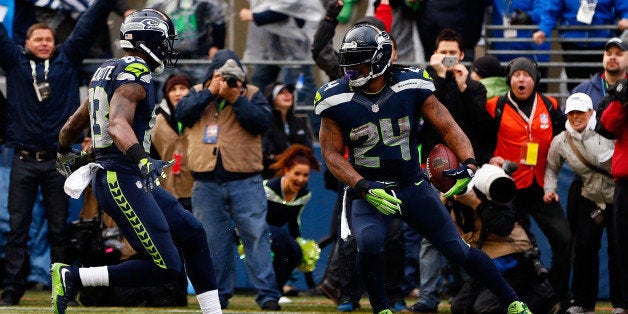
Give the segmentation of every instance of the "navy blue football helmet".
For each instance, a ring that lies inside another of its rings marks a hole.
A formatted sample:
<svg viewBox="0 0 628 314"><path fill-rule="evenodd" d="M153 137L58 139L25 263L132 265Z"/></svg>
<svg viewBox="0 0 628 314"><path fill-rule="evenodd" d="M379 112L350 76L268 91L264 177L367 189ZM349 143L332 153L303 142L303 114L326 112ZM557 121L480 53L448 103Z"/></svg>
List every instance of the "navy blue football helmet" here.
<svg viewBox="0 0 628 314"><path fill-rule="evenodd" d="M342 72L350 86L357 87L364 85L368 80L383 75L390 64L392 57L392 41L388 33L373 26L365 23L356 25L349 30L345 35L339 53L339 63ZM362 75L357 71L347 68L366 63L370 70L368 75Z"/></svg>
<svg viewBox="0 0 628 314"><path fill-rule="evenodd" d="M158 74L162 73L165 67L174 67L178 59L178 51L174 49L174 42L177 38L177 32L170 18L165 14L157 10L151 9L140 9L126 17L120 28L120 48L142 52L148 55L152 59L147 61L153 73Z"/></svg>

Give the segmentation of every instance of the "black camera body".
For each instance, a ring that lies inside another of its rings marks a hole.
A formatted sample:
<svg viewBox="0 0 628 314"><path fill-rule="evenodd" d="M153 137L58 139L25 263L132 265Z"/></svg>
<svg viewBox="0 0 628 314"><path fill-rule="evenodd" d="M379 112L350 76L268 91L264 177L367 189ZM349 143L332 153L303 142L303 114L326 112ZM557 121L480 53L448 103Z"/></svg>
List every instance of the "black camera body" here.
<svg viewBox="0 0 628 314"><path fill-rule="evenodd" d="M526 261L528 261L533 268L536 275L541 280L547 279L549 274L549 270L544 266L540 259L540 251L536 246L526 251L522 252L524 257Z"/></svg>
<svg viewBox="0 0 628 314"><path fill-rule="evenodd" d="M626 79L620 79L613 85L609 88L608 92L614 99L620 101L625 107L628 103L628 80Z"/></svg>
<svg viewBox="0 0 628 314"><path fill-rule="evenodd" d="M223 73L222 76L226 82L229 87L234 88L232 87L237 87L237 82L239 81L237 77L233 75L227 73Z"/></svg>

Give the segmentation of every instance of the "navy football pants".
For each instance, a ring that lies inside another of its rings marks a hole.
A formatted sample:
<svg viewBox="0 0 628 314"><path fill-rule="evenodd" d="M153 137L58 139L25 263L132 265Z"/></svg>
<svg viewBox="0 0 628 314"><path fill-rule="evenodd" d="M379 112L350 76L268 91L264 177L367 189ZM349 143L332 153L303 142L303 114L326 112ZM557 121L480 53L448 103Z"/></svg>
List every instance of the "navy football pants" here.
<svg viewBox="0 0 628 314"><path fill-rule="evenodd" d="M516 293L506 282L489 257L478 249L472 248L462 240L451 217L436 192L432 189L427 180L417 185L413 184L395 189L396 195L402 201L400 218L430 241L450 261L463 267L468 274L479 280L493 292L505 306L518 299ZM357 199L352 201L352 228L358 242L358 266L363 278L375 313L388 308L386 297L384 281L384 268L383 244L387 230L392 220L392 216L386 216L380 213L364 199Z"/></svg>
<svg viewBox="0 0 628 314"><path fill-rule="evenodd" d="M99 170L92 182L94 193L102 210L113 218L130 244L142 259L129 260L116 265L108 266L109 274L109 285L114 286L145 286L158 285L175 280L182 268L182 263L176 246L183 254L187 273L197 294L217 289L214 270L204 230L199 221L189 212L185 210L171 194L159 186L149 194L141 188L139 176L127 173Z"/></svg>

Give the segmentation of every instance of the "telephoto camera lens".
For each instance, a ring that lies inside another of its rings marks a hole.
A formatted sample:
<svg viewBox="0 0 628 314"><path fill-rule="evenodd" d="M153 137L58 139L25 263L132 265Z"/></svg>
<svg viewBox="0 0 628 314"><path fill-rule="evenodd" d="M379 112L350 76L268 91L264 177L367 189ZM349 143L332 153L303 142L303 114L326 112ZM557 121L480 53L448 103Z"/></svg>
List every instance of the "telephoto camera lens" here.
<svg viewBox="0 0 628 314"><path fill-rule="evenodd" d="M539 249L535 247L529 250L523 252L526 259L530 262L533 267L534 271L538 277L542 280L547 279L549 274L549 270L544 266L540 259L540 253Z"/></svg>

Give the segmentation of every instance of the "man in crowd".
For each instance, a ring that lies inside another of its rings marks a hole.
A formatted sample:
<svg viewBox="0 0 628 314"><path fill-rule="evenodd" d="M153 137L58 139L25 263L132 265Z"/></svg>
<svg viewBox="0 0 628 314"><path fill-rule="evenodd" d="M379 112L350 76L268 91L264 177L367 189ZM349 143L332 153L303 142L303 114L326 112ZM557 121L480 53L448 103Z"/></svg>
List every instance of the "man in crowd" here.
<svg viewBox="0 0 628 314"><path fill-rule="evenodd" d="M495 132L497 139L494 155L519 164L518 168L512 175L518 191L513 202L516 212L526 231L530 231L529 215L532 216L548 239L552 250L550 281L561 301L563 310L569 306L569 284L571 251L571 234L565 215L559 202L555 201L548 203L543 202L544 191L543 187L547 153L553 137L565 129L565 117L554 98L548 97L537 91L540 75L536 64L528 58L520 57L511 61L506 68L506 81L512 88L507 94L490 99L487 103L487 111L494 119Z"/></svg>
<svg viewBox="0 0 628 314"><path fill-rule="evenodd" d="M244 246L246 270L253 285L257 290L256 302L264 310L281 310L278 301L281 295L276 284L272 261L268 226L266 222L267 202L261 175L263 169L261 135L270 125L272 118L271 109L266 99L256 86L247 83L243 68L235 52L225 49L218 51L212 60L204 84L195 86L179 103L175 111L175 118L188 129L188 165L195 180L192 195L192 212L202 222L206 231L216 269L221 307L226 309L234 292L235 273L234 256L234 237L236 232Z"/></svg>
<svg viewBox="0 0 628 314"><path fill-rule="evenodd" d="M7 238L5 271L6 275L3 282L3 292L0 298L0 305L16 305L24 294L29 267L27 242L37 190L41 188L48 226L48 238L52 263L64 261L66 241L65 232L68 213L68 198L63 191L64 177L55 170L55 161L59 131L67 119L79 106L79 74L81 65L99 31L96 25L104 25L113 1L98 0L83 14L71 36L61 44L55 46L55 35L50 26L38 22L28 29L26 42L23 48L15 44L6 31L4 24L0 24L0 65L6 73L7 80L8 120L5 145L15 150L11 166L8 203L10 231Z"/></svg>
<svg viewBox="0 0 628 314"><path fill-rule="evenodd" d="M620 292L623 300L628 300L628 270L625 266L628 262L628 245L624 239L628 239L628 160L627 156L628 142L628 81L625 79L620 79L608 90L611 100L609 106L603 113L600 121L603 125L605 129L612 133L617 138L611 167L611 173L615 181L614 202L614 227L616 232L618 265L624 266L619 268ZM618 314L628 314L628 310L625 309Z"/></svg>

